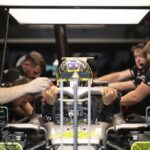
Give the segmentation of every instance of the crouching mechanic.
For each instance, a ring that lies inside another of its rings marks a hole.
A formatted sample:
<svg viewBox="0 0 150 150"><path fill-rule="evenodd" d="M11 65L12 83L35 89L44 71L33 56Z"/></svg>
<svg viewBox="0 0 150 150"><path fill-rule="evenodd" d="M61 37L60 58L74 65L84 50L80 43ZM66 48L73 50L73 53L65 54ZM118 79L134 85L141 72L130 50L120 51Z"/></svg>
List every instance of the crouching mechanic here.
<svg viewBox="0 0 150 150"><path fill-rule="evenodd" d="M20 64L19 66L12 68L11 68L4 70L3 75L2 85L5 86L10 86L27 83L28 82L38 77L40 77L43 72L45 68L45 62L44 58L39 52L35 51L32 51L26 55L24 59ZM7 106L9 109L11 116L13 116L9 118L16 118L15 121L17 118L19 119L32 114L33 110L33 98L34 98L32 94L27 94L27 95L22 97L11 103L7 104Z"/></svg>
<svg viewBox="0 0 150 150"><path fill-rule="evenodd" d="M18 106L19 104L19 106L24 103L27 103L28 99L26 99L26 96L29 95L39 93L38 95L42 93L43 99L45 99L48 104L53 104L55 99L54 98L53 94L51 99L50 100L49 95L51 96L50 92L54 90L50 90L51 88L52 82L47 78L43 77L39 77L27 83L10 87L1 87L0 90L0 105L9 104L7 103L14 102L14 100L16 104L16 101ZM15 112L14 114L10 113L12 114L9 113L9 122L16 121L16 118L11 117L14 115L15 117ZM17 98L17 102L16 100Z"/></svg>

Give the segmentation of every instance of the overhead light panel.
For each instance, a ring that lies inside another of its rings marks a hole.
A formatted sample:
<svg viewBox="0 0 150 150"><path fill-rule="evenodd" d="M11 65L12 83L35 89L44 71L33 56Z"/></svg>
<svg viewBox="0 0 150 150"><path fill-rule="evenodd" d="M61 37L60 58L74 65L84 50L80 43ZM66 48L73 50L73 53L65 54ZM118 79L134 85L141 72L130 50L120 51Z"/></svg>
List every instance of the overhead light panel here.
<svg viewBox="0 0 150 150"><path fill-rule="evenodd" d="M140 6L150 6L150 0L1 0L0 3L1 6L130 6L135 7Z"/></svg>
<svg viewBox="0 0 150 150"><path fill-rule="evenodd" d="M138 24L142 19L149 11L149 9L10 9L10 13L19 23L24 24Z"/></svg>
<svg viewBox="0 0 150 150"><path fill-rule="evenodd" d="M147 13L149 11L150 5L150 0L104 0L106 1L98 0L44 0L1 0L0 2L0 6L4 7L8 7L10 8L10 12L19 23L26 24L138 24Z"/></svg>

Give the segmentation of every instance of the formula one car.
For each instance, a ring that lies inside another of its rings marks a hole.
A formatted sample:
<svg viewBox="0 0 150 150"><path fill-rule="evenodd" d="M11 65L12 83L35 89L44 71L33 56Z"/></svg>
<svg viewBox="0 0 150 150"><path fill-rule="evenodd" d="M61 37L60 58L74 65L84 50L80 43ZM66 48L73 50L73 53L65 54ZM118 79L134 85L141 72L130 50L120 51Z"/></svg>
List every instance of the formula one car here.
<svg viewBox="0 0 150 150"><path fill-rule="evenodd" d="M25 123L8 123L8 109L2 106L0 111L1 115L0 132L0 148L7 149L21 150L22 149L27 150L31 149L32 150L83 150L87 149L94 150L114 150L118 149L127 150L131 148L133 144L133 148L141 143L135 144L136 141L150 141L150 127L148 123L142 123L136 124L126 123L122 116L118 112L118 115L116 109L120 109L116 105L116 103L112 103L109 107L106 107L103 102L102 96L100 90L104 86L104 82L100 85L94 85L92 82L92 72L90 67L86 61L93 58L77 58L64 58L64 60L60 66L57 73L57 87L58 85L57 100L55 105L51 106L47 104L37 105L40 106L42 110L40 114L34 113L29 122ZM119 99L119 95L117 98Z"/></svg>

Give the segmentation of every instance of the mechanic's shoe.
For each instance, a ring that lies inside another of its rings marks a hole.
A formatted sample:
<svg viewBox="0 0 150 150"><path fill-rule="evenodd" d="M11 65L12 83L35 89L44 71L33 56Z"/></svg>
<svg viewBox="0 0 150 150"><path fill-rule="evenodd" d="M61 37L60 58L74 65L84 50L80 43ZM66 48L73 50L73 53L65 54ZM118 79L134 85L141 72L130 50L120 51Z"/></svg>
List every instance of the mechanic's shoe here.
<svg viewBox="0 0 150 150"><path fill-rule="evenodd" d="M121 112L117 114L114 114L113 123L115 125L123 124L126 123L123 116L122 112Z"/></svg>

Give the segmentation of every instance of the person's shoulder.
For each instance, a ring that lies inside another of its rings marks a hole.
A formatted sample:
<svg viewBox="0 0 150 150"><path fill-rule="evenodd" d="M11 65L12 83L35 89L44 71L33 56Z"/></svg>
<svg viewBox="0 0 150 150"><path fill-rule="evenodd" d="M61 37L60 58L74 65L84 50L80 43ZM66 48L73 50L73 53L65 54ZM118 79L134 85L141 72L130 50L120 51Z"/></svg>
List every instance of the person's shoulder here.
<svg viewBox="0 0 150 150"><path fill-rule="evenodd" d="M22 72L21 71L18 67L14 67L14 68L5 69L3 72L3 81L4 83L11 82L12 83L13 82L21 76L22 76Z"/></svg>
<svg viewBox="0 0 150 150"><path fill-rule="evenodd" d="M148 68L145 76L145 82L146 84L150 82L150 68Z"/></svg>
<svg viewBox="0 0 150 150"><path fill-rule="evenodd" d="M136 65L133 66L129 68L129 69L133 77L135 77L137 75L138 69Z"/></svg>
<svg viewBox="0 0 150 150"><path fill-rule="evenodd" d="M13 68L5 69L4 71L4 75L9 75L9 74L13 76L14 75L20 75L21 74L21 70L20 72L19 68L15 67L17 68Z"/></svg>

